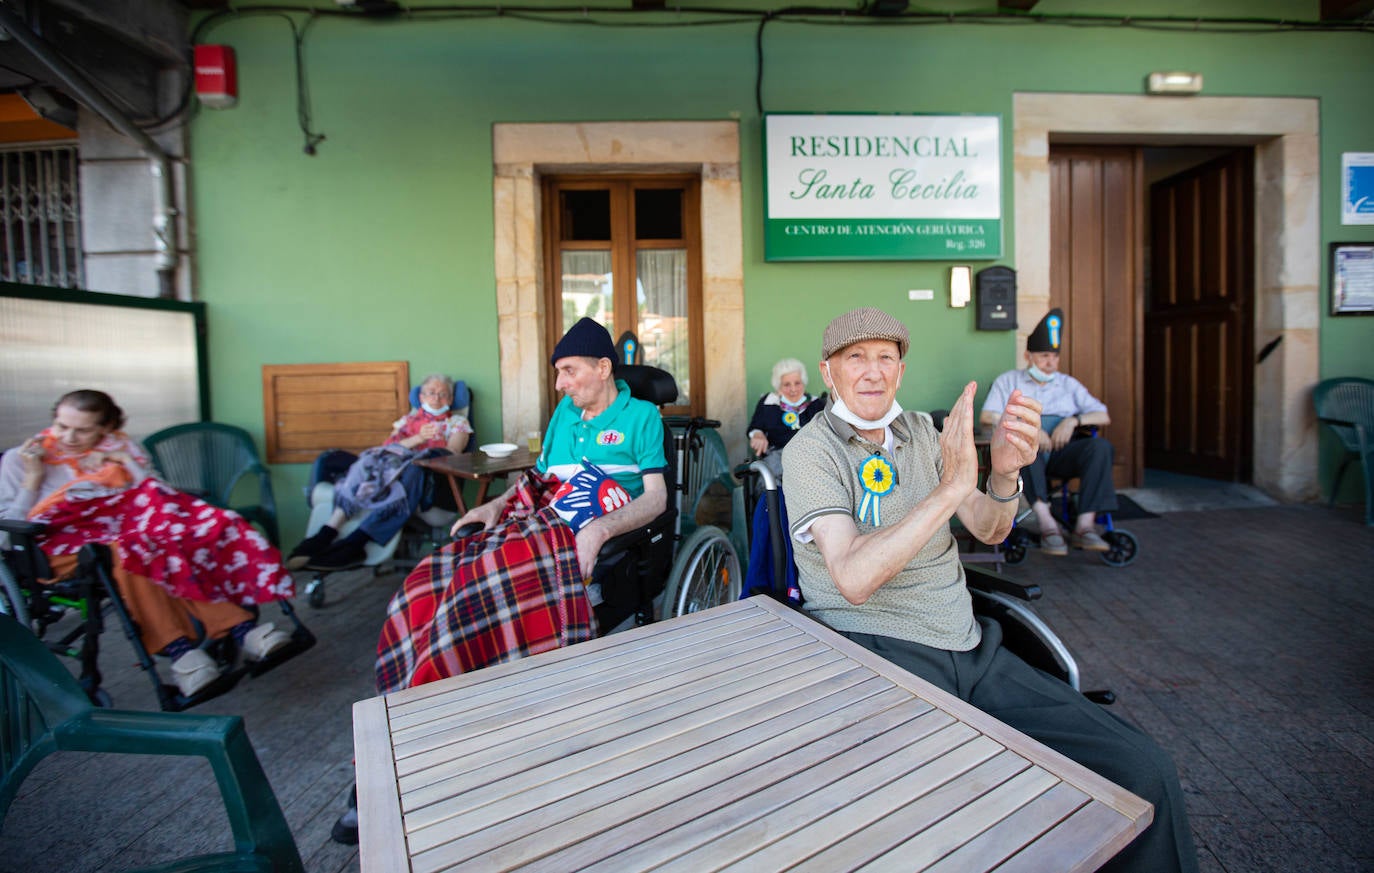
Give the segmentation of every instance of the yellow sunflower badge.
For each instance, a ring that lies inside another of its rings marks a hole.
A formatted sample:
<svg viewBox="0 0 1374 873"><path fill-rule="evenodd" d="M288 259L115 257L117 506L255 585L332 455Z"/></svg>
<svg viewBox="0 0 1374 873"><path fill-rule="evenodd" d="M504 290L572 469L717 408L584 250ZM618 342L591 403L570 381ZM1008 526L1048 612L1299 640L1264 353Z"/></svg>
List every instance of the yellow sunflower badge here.
<svg viewBox="0 0 1374 873"><path fill-rule="evenodd" d="M783 414L782 418L783 424L791 429L795 430L799 429L799 415L794 411L788 411Z"/></svg>
<svg viewBox="0 0 1374 873"><path fill-rule="evenodd" d="M858 475L865 492L859 507L857 515L859 521L869 523L876 527L881 525L880 501L882 496L888 493L895 484L895 474L890 464L881 455L875 454L863 460L858 469Z"/></svg>

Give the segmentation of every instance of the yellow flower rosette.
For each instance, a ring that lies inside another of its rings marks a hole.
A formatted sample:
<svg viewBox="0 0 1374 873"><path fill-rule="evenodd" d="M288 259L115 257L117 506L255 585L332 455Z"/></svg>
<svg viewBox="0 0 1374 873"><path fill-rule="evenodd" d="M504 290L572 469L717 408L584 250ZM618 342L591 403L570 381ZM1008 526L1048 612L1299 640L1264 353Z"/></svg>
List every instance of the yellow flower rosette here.
<svg viewBox="0 0 1374 873"><path fill-rule="evenodd" d="M890 491L895 484L895 473L891 465L881 455L875 454L863 460L858 469L858 476L865 492L857 513L859 520L875 526L881 526L881 498Z"/></svg>

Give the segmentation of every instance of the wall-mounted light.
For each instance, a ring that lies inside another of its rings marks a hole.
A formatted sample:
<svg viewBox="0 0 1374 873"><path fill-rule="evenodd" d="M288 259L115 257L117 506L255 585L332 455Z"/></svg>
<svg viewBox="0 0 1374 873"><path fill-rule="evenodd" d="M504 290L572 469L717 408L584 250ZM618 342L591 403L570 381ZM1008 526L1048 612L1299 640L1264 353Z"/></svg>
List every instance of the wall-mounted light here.
<svg viewBox="0 0 1374 873"><path fill-rule="evenodd" d="M971 301L971 267L965 265L951 266L950 281L950 306L956 308L963 308Z"/></svg>
<svg viewBox="0 0 1374 873"><path fill-rule="evenodd" d="M1201 73L1178 71L1154 72L1147 77L1146 90L1148 94L1169 95L1190 95L1200 93L1203 87L1203 77Z"/></svg>

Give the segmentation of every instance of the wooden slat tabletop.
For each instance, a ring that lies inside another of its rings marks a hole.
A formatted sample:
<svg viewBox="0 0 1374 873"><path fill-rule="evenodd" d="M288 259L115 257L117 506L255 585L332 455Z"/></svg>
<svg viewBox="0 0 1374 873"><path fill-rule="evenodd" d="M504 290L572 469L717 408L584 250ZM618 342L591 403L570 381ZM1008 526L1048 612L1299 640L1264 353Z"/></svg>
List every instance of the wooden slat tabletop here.
<svg viewBox="0 0 1374 873"><path fill-rule="evenodd" d="M545 871L870 870L1094 870L1151 823L1150 804L808 619L765 598L756 598L355 704L362 871L508 870Z"/></svg>

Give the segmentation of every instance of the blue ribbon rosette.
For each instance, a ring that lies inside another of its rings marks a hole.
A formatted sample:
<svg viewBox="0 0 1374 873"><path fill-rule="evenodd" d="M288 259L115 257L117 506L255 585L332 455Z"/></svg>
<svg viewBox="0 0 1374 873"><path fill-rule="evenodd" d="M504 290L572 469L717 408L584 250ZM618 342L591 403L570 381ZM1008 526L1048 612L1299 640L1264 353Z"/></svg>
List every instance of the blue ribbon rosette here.
<svg viewBox="0 0 1374 873"><path fill-rule="evenodd" d="M783 423L791 429L795 430L799 429L799 415L794 411L788 411L783 414L782 419Z"/></svg>
<svg viewBox="0 0 1374 873"><path fill-rule="evenodd" d="M865 492L858 509L857 516L859 521L868 523L876 527L881 525L880 499L891 490L895 483L895 474L891 465L880 455L875 454L863 460L858 469L859 479Z"/></svg>

